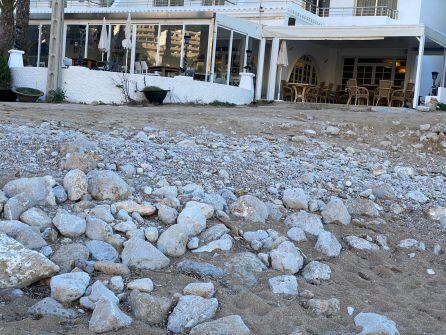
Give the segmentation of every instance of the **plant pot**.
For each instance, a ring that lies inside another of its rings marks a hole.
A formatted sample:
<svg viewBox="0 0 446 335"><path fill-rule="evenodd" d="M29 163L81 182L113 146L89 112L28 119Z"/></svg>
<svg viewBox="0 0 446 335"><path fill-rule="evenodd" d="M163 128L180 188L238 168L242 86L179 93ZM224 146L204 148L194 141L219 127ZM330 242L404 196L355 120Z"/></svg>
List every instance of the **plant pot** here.
<svg viewBox="0 0 446 335"><path fill-rule="evenodd" d="M163 102L169 90L161 90L157 91L142 91L144 94L147 100L151 103L161 105Z"/></svg>
<svg viewBox="0 0 446 335"><path fill-rule="evenodd" d="M40 97L44 95L42 91L35 89L24 87L16 87L11 90L17 95L18 100L21 102L36 102Z"/></svg>
<svg viewBox="0 0 446 335"><path fill-rule="evenodd" d="M17 96L12 90L8 89L0 89L0 101L3 102L15 102L17 98Z"/></svg>

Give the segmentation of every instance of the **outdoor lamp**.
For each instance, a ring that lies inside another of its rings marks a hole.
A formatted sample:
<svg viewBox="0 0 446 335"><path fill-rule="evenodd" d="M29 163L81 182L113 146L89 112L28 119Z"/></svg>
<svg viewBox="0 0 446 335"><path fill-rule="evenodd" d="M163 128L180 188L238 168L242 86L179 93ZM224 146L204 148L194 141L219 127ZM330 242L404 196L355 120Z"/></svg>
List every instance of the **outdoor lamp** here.
<svg viewBox="0 0 446 335"><path fill-rule="evenodd" d="M248 72L250 72L252 67L251 66L251 62L252 50L248 50L250 49L246 50L246 66L243 68Z"/></svg>
<svg viewBox="0 0 446 335"><path fill-rule="evenodd" d="M185 74L187 69L188 63L187 55L188 51L188 47L190 40L191 36L189 35L185 35L184 38L184 51L183 62L181 70L182 75L183 74Z"/></svg>
<svg viewBox="0 0 446 335"><path fill-rule="evenodd" d="M433 85L432 86L432 96L436 96L437 94L437 90L436 81L438 77L439 72L432 72Z"/></svg>
<svg viewBox="0 0 446 335"><path fill-rule="evenodd" d="M184 37L184 41L185 45L188 45L190 41L191 37L190 35L185 35Z"/></svg>

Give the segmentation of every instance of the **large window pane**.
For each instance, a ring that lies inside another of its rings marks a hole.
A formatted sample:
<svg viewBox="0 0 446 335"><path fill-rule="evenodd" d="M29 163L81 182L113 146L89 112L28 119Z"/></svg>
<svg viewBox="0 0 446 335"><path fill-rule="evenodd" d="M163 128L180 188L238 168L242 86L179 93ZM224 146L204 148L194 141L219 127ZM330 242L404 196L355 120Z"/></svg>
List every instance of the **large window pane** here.
<svg viewBox="0 0 446 335"><path fill-rule="evenodd" d="M243 72L244 60L245 54L246 36L235 32L233 33L232 54L230 77L230 84L233 85L238 86L240 78L239 73Z"/></svg>
<svg viewBox="0 0 446 335"><path fill-rule="evenodd" d="M161 65L165 66L176 67L180 67L181 50L182 40L182 25L161 25L160 42L160 51Z"/></svg>
<svg viewBox="0 0 446 335"><path fill-rule="evenodd" d="M100 25L90 25L88 29L88 39L87 54L87 58L97 60L102 60L102 54L98 49L100 36L101 34L102 26ZM104 55L104 59L105 61L105 57Z"/></svg>
<svg viewBox="0 0 446 335"><path fill-rule="evenodd" d="M48 65L49 46L50 34L50 25L42 25L41 28L41 34L40 38L41 42L40 49L40 55L39 66L44 67Z"/></svg>
<svg viewBox="0 0 446 335"><path fill-rule="evenodd" d="M26 55L25 53L25 58L24 60L26 65L33 66L33 67L37 66L38 49L39 35L39 26L37 25L30 25L28 26L27 37L27 45L28 51Z"/></svg>
<svg viewBox="0 0 446 335"><path fill-rule="evenodd" d="M131 52L123 48L122 42L125 38L125 25L112 25L111 34L111 45L110 49L111 49L109 60L112 64L112 68L114 71L129 70L125 68L127 58L127 67L131 66L130 65L130 56Z"/></svg>
<svg viewBox="0 0 446 335"><path fill-rule="evenodd" d="M185 26L185 35L190 36L190 41L187 47L187 67L194 72L194 78L200 80L205 80L206 72L206 64L208 48L209 32L209 25L192 25L190 26Z"/></svg>
<svg viewBox="0 0 446 335"><path fill-rule="evenodd" d="M219 83L226 83L228 64L229 51L230 35L231 37L230 31L223 28L218 27L217 31L216 52L215 56L214 77L214 82Z"/></svg>
<svg viewBox="0 0 446 335"><path fill-rule="evenodd" d="M138 62L145 61L148 66L158 65L159 62L157 58L157 51L158 29L158 25L138 25L136 35L136 45L135 60Z"/></svg>
<svg viewBox="0 0 446 335"><path fill-rule="evenodd" d="M69 58L73 59L73 64L76 64L85 57L85 52L86 30L86 25L67 25L66 40L65 56Z"/></svg>

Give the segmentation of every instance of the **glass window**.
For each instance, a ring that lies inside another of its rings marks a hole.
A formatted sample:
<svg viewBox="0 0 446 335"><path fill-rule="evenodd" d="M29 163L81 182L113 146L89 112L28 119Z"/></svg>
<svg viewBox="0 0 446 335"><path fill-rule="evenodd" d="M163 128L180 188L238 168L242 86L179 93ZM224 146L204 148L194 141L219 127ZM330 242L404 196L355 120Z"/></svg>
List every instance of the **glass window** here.
<svg viewBox="0 0 446 335"><path fill-rule="evenodd" d="M138 62L145 61L148 66L160 65L157 56L158 27L159 25L138 25L136 35L136 43L135 60Z"/></svg>
<svg viewBox="0 0 446 335"><path fill-rule="evenodd" d="M154 6L158 7L175 6L184 6L184 0L154 0Z"/></svg>
<svg viewBox="0 0 446 335"><path fill-rule="evenodd" d="M233 85L238 86L240 79L240 73L243 72L245 53L246 40L246 36L236 32L234 32L233 35L232 52L231 59L230 84Z"/></svg>
<svg viewBox="0 0 446 335"><path fill-rule="evenodd" d="M226 0L202 0L202 5L205 6L221 6L225 5Z"/></svg>
<svg viewBox="0 0 446 335"><path fill-rule="evenodd" d="M43 25L42 24L41 29L40 42L41 40L40 49L40 53L39 66L44 67L48 65L49 46L50 34L50 25Z"/></svg>
<svg viewBox="0 0 446 335"><path fill-rule="evenodd" d="M102 26L100 25L90 25L88 29L88 40L87 53L87 57L90 59L99 60L97 61L102 60L102 54L98 49L100 36L101 34ZM104 58L105 60L105 55Z"/></svg>
<svg viewBox="0 0 446 335"><path fill-rule="evenodd" d="M125 69L126 63L129 67L130 62L131 52L123 48L122 42L125 38L125 24L119 25L111 25L111 41L109 61L111 64L113 71L120 71Z"/></svg>
<svg viewBox="0 0 446 335"><path fill-rule="evenodd" d="M191 70L194 74L194 78L200 80L205 80L206 74L206 65L208 49L209 33L209 25L191 25L189 26L185 26L185 37L186 35L190 36L189 44L184 46L185 50L184 51L187 56L187 68Z"/></svg>
<svg viewBox="0 0 446 335"><path fill-rule="evenodd" d="M214 82L219 83L226 83L228 65L229 47L230 38L231 34L229 30L222 28L218 27L217 29L216 52L215 56L214 77Z"/></svg>
<svg viewBox="0 0 446 335"><path fill-rule="evenodd" d="M39 26L37 25L30 25L28 26L27 35L27 47L28 51L25 55L24 60L26 65L32 66L35 67L37 66L38 56L39 32Z"/></svg>
<svg viewBox="0 0 446 335"><path fill-rule="evenodd" d="M257 70L258 58L260 41L251 37L249 37L248 44L248 49L250 52L250 57L249 61L248 58L245 63L245 64L250 66L251 69L248 71L255 74L257 73Z"/></svg>
<svg viewBox="0 0 446 335"><path fill-rule="evenodd" d="M183 36L182 35L182 25L162 25L160 31L160 39L159 43L160 45L160 53L161 65L165 66L176 67L180 68L181 49Z"/></svg>
<svg viewBox="0 0 446 335"><path fill-rule="evenodd" d="M309 56L304 56L299 59L296 62L293 69L289 79L290 82L307 84L316 85L318 84L318 78L316 68L312 58Z"/></svg>
<svg viewBox="0 0 446 335"><path fill-rule="evenodd" d="M86 25L67 25L66 40L65 56L74 60L73 64L76 64L79 59L85 58L84 52L85 54L86 30Z"/></svg>

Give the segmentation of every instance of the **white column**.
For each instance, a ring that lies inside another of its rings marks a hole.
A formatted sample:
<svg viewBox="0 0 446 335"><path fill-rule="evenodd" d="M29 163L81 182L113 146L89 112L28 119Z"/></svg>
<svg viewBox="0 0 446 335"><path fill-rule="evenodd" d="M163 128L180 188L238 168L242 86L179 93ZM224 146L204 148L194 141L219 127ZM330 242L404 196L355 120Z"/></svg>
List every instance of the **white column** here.
<svg viewBox="0 0 446 335"><path fill-rule="evenodd" d="M262 88L263 79L264 65L265 53L266 39L264 38L263 37L260 41L257 69L256 81L255 96L255 100L261 100Z"/></svg>
<svg viewBox="0 0 446 335"><path fill-rule="evenodd" d="M64 30L64 2L59 0L52 0L51 24L49 46L48 63L47 88L47 92L61 87L61 80L62 72L61 74L62 60L62 50Z"/></svg>
<svg viewBox="0 0 446 335"><path fill-rule="evenodd" d="M130 69L129 73L134 73L134 68L136 53L136 34L137 26L135 23L132 27L132 41L131 54L130 65Z"/></svg>
<svg viewBox="0 0 446 335"><path fill-rule="evenodd" d="M87 28L85 28L86 30L85 39L84 54L84 58L88 58L88 51L89 35L88 33L89 29L89 24L87 23L85 27Z"/></svg>
<svg viewBox="0 0 446 335"><path fill-rule="evenodd" d="M233 36L233 30L231 30L230 35L229 47L228 52L228 56L227 73L226 84L229 85L230 81L231 68L232 64L232 54Z"/></svg>
<svg viewBox="0 0 446 335"><path fill-rule="evenodd" d="M443 54L443 58L441 78L441 82L440 87L445 87L446 67L446 49L445 47Z"/></svg>
<svg viewBox="0 0 446 335"><path fill-rule="evenodd" d="M414 95L413 106L416 109L418 106L418 101L420 93L421 80L422 72L422 65L424 53L425 43L425 35L422 35L419 40L419 49L417 63L417 67L415 83Z"/></svg>
<svg viewBox="0 0 446 335"><path fill-rule="evenodd" d="M41 50L41 40L42 28L42 24L39 24L38 35L38 45L37 56L37 60L36 67L40 67L40 62Z"/></svg>
<svg viewBox="0 0 446 335"><path fill-rule="evenodd" d="M274 37L272 41L271 51L270 62L269 74L268 79L267 100L271 101L274 100L275 89L276 87L277 65L277 60L279 49L280 40L278 37Z"/></svg>

